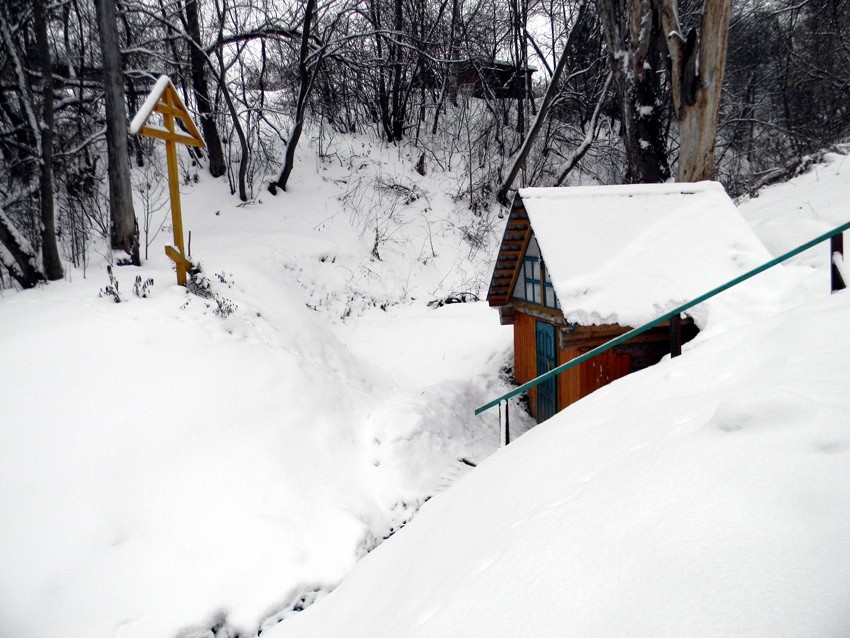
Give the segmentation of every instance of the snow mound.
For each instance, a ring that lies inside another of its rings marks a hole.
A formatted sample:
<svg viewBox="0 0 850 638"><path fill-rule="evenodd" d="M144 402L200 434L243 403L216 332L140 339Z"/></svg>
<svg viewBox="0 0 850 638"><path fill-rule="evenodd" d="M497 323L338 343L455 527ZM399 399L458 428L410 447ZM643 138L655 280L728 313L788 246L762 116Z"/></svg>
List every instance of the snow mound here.
<svg viewBox="0 0 850 638"><path fill-rule="evenodd" d="M850 291L829 295L829 250L823 245L792 259L775 281L722 293L738 300L712 312L710 324L682 355L605 386L502 449L439 497L426 504L413 522L362 561L326 600L263 634L275 638L389 637L432 638L456 634L503 637L610 636L845 636L850 634L850 551L850 430L846 416L850 410ZM845 156L834 156L794 181L767 190L740 208L774 257L846 221L850 164Z"/></svg>
<svg viewBox="0 0 850 638"><path fill-rule="evenodd" d="M430 638L458 634L515 637L578 636L838 636L850 633L846 602L850 597L850 509L850 436L846 416L850 408L850 332L841 328L850 322L850 293L841 293L756 326L714 337L677 360L662 363L604 388L547 421L486 461L439 498L427 504L412 523L361 562L339 588L318 605L263 634L272 638L389 637Z"/></svg>
<svg viewBox="0 0 850 638"><path fill-rule="evenodd" d="M97 295L108 281L104 263L93 258L85 272L68 267L68 281L0 297L0 510L0 634L25 638L138 638L203 635L213 626L244 635L311 603L333 587L362 555L404 524L422 503L460 476L458 457L484 458L499 446L496 415L483 421L472 416L473 406L508 387L499 374L509 355L510 337L481 302L430 310L426 302L477 277L464 234L451 224L461 217L426 178L416 184L416 202L387 191L385 205L395 211L392 221L367 206L360 219L343 203L337 178L350 181L350 167L331 164L299 169L288 193L237 206L224 181L203 176L183 194L184 227L191 236L191 258L204 269L198 295L179 287L163 248L169 229L151 239L150 257L141 268L115 268L119 297ZM404 160L377 146L371 163L405 176ZM146 299L131 292L135 276L155 281ZM374 221L382 222L376 243Z"/></svg>

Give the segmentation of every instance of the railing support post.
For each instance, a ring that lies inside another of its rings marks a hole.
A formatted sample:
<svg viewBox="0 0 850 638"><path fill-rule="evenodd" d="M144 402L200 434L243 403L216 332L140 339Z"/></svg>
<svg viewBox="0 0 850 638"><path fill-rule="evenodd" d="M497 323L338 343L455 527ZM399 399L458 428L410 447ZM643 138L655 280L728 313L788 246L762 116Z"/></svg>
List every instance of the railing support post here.
<svg viewBox="0 0 850 638"><path fill-rule="evenodd" d="M844 289L846 285L835 262L837 254L839 259L843 259L843 233L839 233L831 238L830 243L831 284L831 291L833 292Z"/></svg>
<svg viewBox="0 0 850 638"><path fill-rule="evenodd" d="M669 322L670 340L670 352L671 358L681 355L681 315L676 314L671 317Z"/></svg>
<svg viewBox="0 0 850 638"><path fill-rule="evenodd" d="M510 433L509 410L509 401L505 400L505 420L504 441L503 443L506 447L510 442Z"/></svg>

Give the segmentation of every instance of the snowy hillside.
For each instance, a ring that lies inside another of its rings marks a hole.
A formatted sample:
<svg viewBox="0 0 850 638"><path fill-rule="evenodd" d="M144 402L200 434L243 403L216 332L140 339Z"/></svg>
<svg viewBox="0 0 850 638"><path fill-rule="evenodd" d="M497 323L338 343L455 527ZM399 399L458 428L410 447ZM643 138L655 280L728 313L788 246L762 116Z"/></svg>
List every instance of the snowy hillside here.
<svg viewBox="0 0 850 638"><path fill-rule="evenodd" d="M828 295L827 248L821 245L787 267L803 279L777 308L796 301L796 307L731 330L714 329L686 346L684 355L613 383L562 412L496 454L437 499L428 503L411 524L360 562L338 589L317 605L263 634L275 638L501 636L847 636L850 631L850 427L850 331L850 292ZM830 155L828 163L743 205L743 213L773 251L781 252L850 218L850 160Z"/></svg>
<svg viewBox="0 0 850 638"><path fill-rule="evenodd" d="M472 217L444 194L446 174L417 175L413 159L365 140L345 140L335 153L295 173L291 192L238 207L222 182L205 179L184 188L183 208L193 258L203 264L206 298L178 288L163 249L169 228L155 239L143 268L116 267L121 304L103 292L109 281L103 254L59 283L0 297L0 487L0 635L27 638L211 636L210 630L281 636L445 636L449 626L492 636L585 635L691 633L846 634L850 624L842 603L850 592L847 450L846 409L849 304L845 293L828 298L824 252L811 251L788 267L794 286L741 316L725 318L687 347L684 356L607 387L472 470L460 458L479 463L498 449L497 415L472 416L473 409L507 390L502 370L510 360L511 332L483 302L428 307L451 293L482 292L500 229L496 216ZM774 253L844 220L850 162L832 156L831 162L746 204L744 214ZM133 293L135 275L155 281L142 297ZM514 409L511 430L520 433L530 424ZM291 612L325 598L302 615ZM414 522L392 535L424 505Z"/></svg>
<svg viewBox="0 0 850 638"><path fill-rule="evenodd" d="M489 254L470 245L459 213L430 177L417 176L404 157L363 141L337 151L340 158L300 170L289 193L240 207L222 182L200 176L200 183L184 188L183 207L193 258L201 262L213 298L190 295L178 286L163 249L171 229L159 234L143 268L116 267L120 303L98 293L109 284L104 257L95 257L86 272L71 269L67 281L20 293L6 290L0 298L0 510L0 635L21 638L167 637L187 628L205 629L222 619L245 634L332 588L362 555L409 518L421 504L470 468L458 459L482 460L499 445L496 415L483 420L472 416L475 405L506 388L499 371L509 359L511 337L482 303L430 308L426 303L454 292L475 291L487 273ZM155 281L146 298L133 293L135 276Z"/></svg>

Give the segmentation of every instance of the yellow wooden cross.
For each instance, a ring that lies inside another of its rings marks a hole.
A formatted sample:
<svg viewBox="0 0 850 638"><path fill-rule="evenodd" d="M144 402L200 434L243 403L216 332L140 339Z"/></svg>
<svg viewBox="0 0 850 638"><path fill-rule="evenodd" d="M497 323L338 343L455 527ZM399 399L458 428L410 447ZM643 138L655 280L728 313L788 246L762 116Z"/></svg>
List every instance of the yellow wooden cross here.
<svg viewBox="0 0 850 638"><path fill-rule="evenodd" d="M205 148L203 140L186 108L169 78L164 75L159 78L150 94L130 125L130 133L165 140L173 228L174 246L165 246L166 255L176 263L178 285L186 285L187 273L195 268L187 258L184 249L183 231L179 187L179 180L176 144ZM153 112L162 115L163 125L147 123ZM174 125L179 120L182 124L182 130L178 131Z"/></svg>

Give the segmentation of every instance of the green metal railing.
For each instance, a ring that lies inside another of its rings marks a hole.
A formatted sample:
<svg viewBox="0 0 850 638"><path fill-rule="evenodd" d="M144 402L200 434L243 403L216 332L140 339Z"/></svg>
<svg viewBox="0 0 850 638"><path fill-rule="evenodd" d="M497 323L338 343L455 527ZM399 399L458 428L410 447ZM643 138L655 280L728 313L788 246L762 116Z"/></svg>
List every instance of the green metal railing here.
<svg viewBox="0 0 850 638"><path fill-rule="evenodd" d="M475 410L475 415L480 414L542 383L588 360L649 330L666 321L680 317L682 313L722 292L739 284L777 265L826 240L832 240L830 255L843 252L842 233L850 228L850 221L828 232L827 232L768 262L715 288L645 324L607 342L570 361L560 365ZM832 290L845 287L836 283L841 281L840 275L833 262L832 267Z"/></svg>

